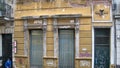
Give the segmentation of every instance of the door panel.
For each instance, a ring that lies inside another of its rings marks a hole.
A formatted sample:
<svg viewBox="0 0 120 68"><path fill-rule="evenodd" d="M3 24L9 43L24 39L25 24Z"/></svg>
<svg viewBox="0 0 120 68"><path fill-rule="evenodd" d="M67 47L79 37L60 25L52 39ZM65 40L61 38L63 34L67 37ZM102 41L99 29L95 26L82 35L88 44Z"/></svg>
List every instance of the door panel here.
<svg viewBox="0 0 120 68"><path fill-rule="evenodd" d="M59 30L59 68L74 68L74 30Z"/></svg>
<svg viewBox="0 0 120 68"><path fill-rule="evenodd" d="M100 28L102 29L96 28L95 31L95 55L94 64L94 68L109 68L110 60L110 29L106 29Z"/></svg>
<svg viewBox="0 0 120 68"><path fill-rule="evenodd" d="M2 58L3 68L4 68L4 65L8 58L12 61L12 34L2 34Z"/></svg>
<svg viewBox="0 0 120 68"><path fill-rule="evenodd" d="M31 41L30 44L30 67L33 68L42 68L43 64L43 34L42 30L31 30L30 35L31 40L29 41Z"/></svg>

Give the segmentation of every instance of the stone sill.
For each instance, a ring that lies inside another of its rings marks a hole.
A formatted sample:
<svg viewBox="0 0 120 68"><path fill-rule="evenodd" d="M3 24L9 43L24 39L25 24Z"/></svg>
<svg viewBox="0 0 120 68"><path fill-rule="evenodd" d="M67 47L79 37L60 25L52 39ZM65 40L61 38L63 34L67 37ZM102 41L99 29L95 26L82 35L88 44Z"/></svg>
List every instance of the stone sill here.
<svg viewBox="0 0 120 68"><path fill-rule="evenodd" d="M79 60L91 60L93 58L91 57L80 57L75 59Z"/></svg>
<svg viewBox="0 0 120 68"><path fill-rule="evenodd" d="M46 59L57 59L57 57L51 56L46 56L42 58Z"/></svg>
<svg viewBox="0 0 120 68"><path fill-rule="evenodd" d="M19 58L20 57L27 58L29 56L21 55L16 55L14 56Z"/></svg>

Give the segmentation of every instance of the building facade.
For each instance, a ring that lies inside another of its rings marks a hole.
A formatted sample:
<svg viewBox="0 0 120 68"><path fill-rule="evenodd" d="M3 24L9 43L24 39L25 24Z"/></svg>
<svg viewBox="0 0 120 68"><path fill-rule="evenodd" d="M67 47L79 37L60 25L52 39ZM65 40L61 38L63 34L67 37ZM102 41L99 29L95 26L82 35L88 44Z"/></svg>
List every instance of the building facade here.
<svg viewBox="0 0 120 68"><path fill-rule="evenodd" d="M13 0L0 0L0 67L4 68L4 65L6 61L8 58L12 61L12 56L13 58L12 51L12 47L13 33L14 30L12 29L14 29L13 18L14 20L13 15L14 17L13 13L14 9L13 11L13 5L15 5Z"/></svg>
<svg viewBox="0 0 120 68"><path fill-rule="evenodd" d="M120 10L119 5L120 7L120 1L114 0L113 3L113 16L115 27L115 44L116 42L115 47L116 45L115 50L116 53L114 54L116 55L115 60L116 64L115 62L117 68L119 68L120 66L120 49L119 51L120 47L120 44L119 46L120 42L120 36L119 38L120 34L120 30L118 29L120 29L119 25L120 27L119 21L120 23Z"/></svg>
<svg viewBox="0 0 120 68"><path fill-rule="evenodd" d="M16 67L21 68L113 68L115 64L115 59L114 55L115 51L114 40L114 26L112 18L112 1L110 0L59 0L17 0L16 4L15 15L15 20L14 25L15 23L14 32L14 41L16 41L16 44L14 48L16 50L15 57L15 63Z"/></svg>

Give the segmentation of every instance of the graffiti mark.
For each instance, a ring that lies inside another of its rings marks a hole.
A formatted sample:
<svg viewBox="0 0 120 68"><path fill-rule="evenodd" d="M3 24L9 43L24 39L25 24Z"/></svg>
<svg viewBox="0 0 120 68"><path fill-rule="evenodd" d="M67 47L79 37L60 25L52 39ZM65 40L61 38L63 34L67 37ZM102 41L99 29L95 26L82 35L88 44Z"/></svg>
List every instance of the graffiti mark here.
<svg viewBox="0 0 120 68"><path fill-rule="evenodd" d="M47 65L49 66L53 66L54 64L53 60L47 60Z"/></svg>
<svg viewBox="0 0 120 68"><path fill-rule="evenodd" d="M90 61L86 60L81 60L80 62L80 66L83 67L90 67Z"/></svg>
<svg viewBox="0 0 120 68"><path fill-rule="evenodd" d="M86 52L84 53L80 53L79 57L91 57L92 55L90 53Z"/></svg>
<svg viewBox="0 0 120 68"><path fill-rule="evenodd" d="M95 56L95 61L94 59L95 64L95 68L109 68L109 61L110 63L109 58L109 51L108 47L101 47L103 48L99 47L96 47Z"/></svg>

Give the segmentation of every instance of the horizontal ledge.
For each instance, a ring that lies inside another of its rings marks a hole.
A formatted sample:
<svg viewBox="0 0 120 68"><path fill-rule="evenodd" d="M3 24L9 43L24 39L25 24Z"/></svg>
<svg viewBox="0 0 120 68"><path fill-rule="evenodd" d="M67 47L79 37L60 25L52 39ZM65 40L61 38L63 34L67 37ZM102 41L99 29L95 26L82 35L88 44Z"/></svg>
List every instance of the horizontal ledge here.
<svg viewBox="0 0 120 68"><path fill-rule="evenodd" d="M113 17L117 19L118 18L120 18L120 15L116 16Z"/></svg>
<svg viewBox="0 0 120 68"><path fill-rule="evenodd" d="M49 16L47 15L44 15L40 16L27 16L20 18L23 19L40 19L49 18Z"/></svg>
<svg viewBox="0 0 120 68"><path fill-rule="evenodd" d="M84 59L91 60L93 58L91 57L77 57L74 59ZM47 57L47 56L42 58L47 59L58 59L58 57L49 56Z"/></svg>
<svg viewBox="0 0 120 68"><path fill-rule="evenodd" d="M112 23L112 19L111 21L102 21L98 20L100 21L91 21L94 23Z"/></svg>
<svg viewBox="0 0 120 68"><path fill-rule="evenodd" d="M59 22L55 25L60 26L64 25L62 26L71 25L76 25L75 21L74 23L59 23Z"/></svg>
<svg viewBox="0 0 120 68"><path fill-rule="evenodd" d="M84 60L82 59L87 60L85 59L90 60L93 58L91 57L80 57L76 58L76 59L80 60L78 59Z"/></svg>
<svg viewBox="0 0 120 68"><path fill-rule="evenodd" d="M29 56L21 55L15 55L15 57L20 57L27 58Z"/></svg>
<svg viewBox="0 0 120 68"><path fill-rule="evenodd" d="M42 16L27 16L18 18L14 18L14 20L23 20L36 19L45 19L52 18L56 19L54 18L59 19L59 17L54 17L51 17L56 15L48 16L50 15L46 15L46 17L44 17L44 15ZM92 16L90 15L86 16L82 16L74 17L75 16L69 17L60 17L61 18L92 18Z"/></svg>
<svg viewBox="0 0 120 68"><path fill-rule="evenodd" d="M51 56L46 56L42 58L46 59L57 59L57 57Z"/></svg>
<svg viewBox="0 0 120 68"><path fill-rule="evenodd" d="M81 17L83 15L81 14L61 14L59 15L53 15L50 17L55 18L68 18L77 17Z"/></svg>
<svg viewBox="0 0 120 68"><path fill-rule="evenodd" d="M56 15L48 16L50 15L37 16L27 16L21 18L23 19L36 19L49 18L70 18L83 16L80 14L58 14L60 15Z"/></svg>
<svg viewBox="0 0 120 68"><path fill-rule="evenodd" d="M43 26L44 25L36 24L31 24L33 25L28 25L26 26L27 28L34 27L42 28ZM25 27L25 26L24 25L24 27Z"/></svg>
<svg viewBox="0 0 120 68"><path fill-rule="evenodd" d="M78 57L74 59L81 60L79 59L84 60L82 59L87 60L91 60L93 58L91 57ZM50 56L46 56L42 58L46 59L58 59L58 57ZM15 55L15 57L20 57L27 58L29 56L21 55Z"/></svg>

